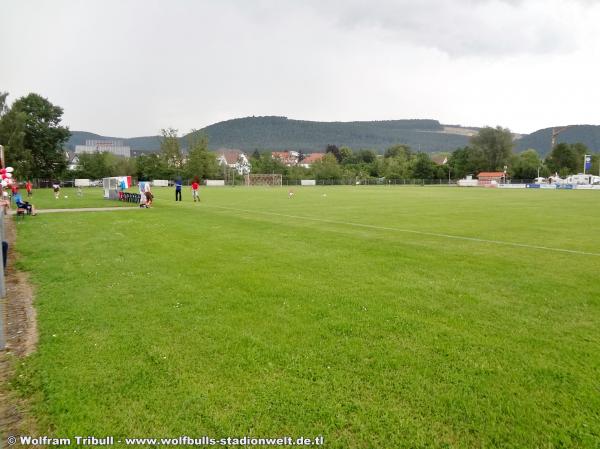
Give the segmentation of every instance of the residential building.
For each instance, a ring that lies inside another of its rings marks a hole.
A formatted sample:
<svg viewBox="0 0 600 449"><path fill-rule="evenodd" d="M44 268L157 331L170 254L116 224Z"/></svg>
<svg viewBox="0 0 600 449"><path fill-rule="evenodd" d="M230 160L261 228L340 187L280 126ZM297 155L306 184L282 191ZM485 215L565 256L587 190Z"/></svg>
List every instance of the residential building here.
<svg viewBox="0 0 600 449"><path fill-rule="evenodd" d="M324 153L312 153L305 155L305 156L299 164L299 165L305 168L310 168L311 165L316 162L321 160L325 155Z"/></svg>
<svg viewBox="0 0 600 449"><path fill-rule="evenodd" d="M284 151L282 152L272 152L271 154L272 158L279 159L284 165L289 167L298 165L299 161L300 153L295 151Z"/></svg>
<svg viewBox="0 0 600 449"><path fill-rule="evenodd" d="M229 149L223 148L218 150L217 151L217 162L222 166L226 166L230 168L235 169L239 175L243 175L251 173L251 165L246 154L238 149Z"/></svg>
<svg viewBox="0 0 600 449"><path fill-rule="evenodd" d="M66 151L65 154L67 162L67 169L71 171L77 170L79 167L79 159L77 155L73 152Z"/></svg>

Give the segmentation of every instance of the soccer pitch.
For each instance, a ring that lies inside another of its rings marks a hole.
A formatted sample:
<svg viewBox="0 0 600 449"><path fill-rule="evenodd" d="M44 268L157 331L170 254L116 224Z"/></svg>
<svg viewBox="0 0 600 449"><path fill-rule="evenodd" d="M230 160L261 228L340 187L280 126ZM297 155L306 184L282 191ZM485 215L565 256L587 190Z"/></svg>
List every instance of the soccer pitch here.
<svg viewBox="0 0 600 449"><path fill-rule="evenodd" d="M157 190L154 209L137 211L41 214L18 224L19 267L30 272L35 287L40 339L38 351L26 360L14 382L15 388L31 398L40 428L59 438L80 435L136 437L323 437L327 448L553 448L598 448L600 444L600 192L355 186L295 188L291 199L286 188L218 188L201 190L201 203L195 205L186 189L183 202L175 203L173 189Z"/></svg>

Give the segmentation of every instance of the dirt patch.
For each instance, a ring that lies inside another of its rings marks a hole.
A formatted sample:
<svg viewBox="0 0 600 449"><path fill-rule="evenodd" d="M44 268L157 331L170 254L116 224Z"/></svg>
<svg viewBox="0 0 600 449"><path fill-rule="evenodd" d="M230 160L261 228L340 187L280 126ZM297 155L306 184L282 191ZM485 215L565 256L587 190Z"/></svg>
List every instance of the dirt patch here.
<svg viewBox="0 0 600 449"><path fill-rule="evenodd" d="M7 294L5 299L0 300L3 304L5 331L6 351L0 351L0 433L3 441L8 435L35 434L35 423L28 409L27 401L18 397L9 389L8 382L14 375L14 366L21 359L31 354L35 351L38 339L36 316L36 312L33 305L34 291L26 273L18 271L14 267L18 255L14 249L16 240L15 224L13 217L5 217L5 238L9 244L9 251L5 282Z"/></svg>

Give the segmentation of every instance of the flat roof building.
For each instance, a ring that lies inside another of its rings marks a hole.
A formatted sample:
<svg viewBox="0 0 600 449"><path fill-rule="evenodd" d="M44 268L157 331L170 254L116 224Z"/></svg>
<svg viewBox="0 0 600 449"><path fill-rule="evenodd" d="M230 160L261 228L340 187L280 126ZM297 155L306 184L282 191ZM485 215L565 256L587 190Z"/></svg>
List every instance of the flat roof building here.
<svg viewBox="0 0 600 449"><path fill-rule="evenodd" d="M86 140L86 145L76 145L75 150L75 154L89 153L93 153L97 152L101 153L106 152L120 156L127 157L131 157L131 150L129 146L125 146L122 141L114 140Z"/></svg>

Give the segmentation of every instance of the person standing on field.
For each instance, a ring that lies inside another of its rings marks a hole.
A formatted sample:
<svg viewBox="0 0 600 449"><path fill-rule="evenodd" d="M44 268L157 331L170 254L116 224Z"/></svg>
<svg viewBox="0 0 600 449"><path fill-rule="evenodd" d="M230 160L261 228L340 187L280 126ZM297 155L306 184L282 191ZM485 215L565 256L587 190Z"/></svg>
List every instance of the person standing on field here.
<svg viewBox="0 0 600 449"><path fill-rule="evenodd" d="M11 192L11 199L13 199L18 192L18 183L16 179L13 179L12 183L10 184Z"/></svg>
<svg viewBox="0 0 600 449"><path fill-rule="evenodd" d="M199 186L198 177L195 177L193 182L191 186L192 191L193 199L194 202L198 202L200 201L199 196Z"/></svg>
<svg viewBox="0 0 600 449"><path fill-rule="evenodd" d="M175 182L175 200L178 201L182 201L182 196L181 192L182 186L182 181L181 179L177 179Z"/></svg>
<svg viewBox="0 0 600 449"><path fill-rule="evenodd" d="M26 186L27 196L30 197L32 196L32 186L33 188L31 181L28 180L26 183Z"/></svg>
<svg viewBox="0 0 600 449"><path fill-rule="evenodd" d="M55 199L59 199L60 193L60 185L59 181L55 181L52 186L54 193Z"/></svg>

